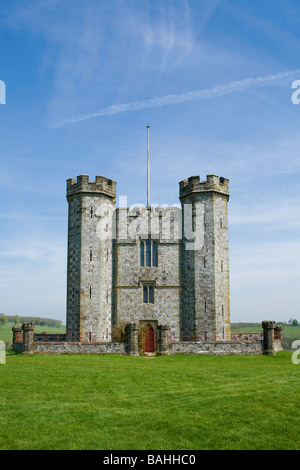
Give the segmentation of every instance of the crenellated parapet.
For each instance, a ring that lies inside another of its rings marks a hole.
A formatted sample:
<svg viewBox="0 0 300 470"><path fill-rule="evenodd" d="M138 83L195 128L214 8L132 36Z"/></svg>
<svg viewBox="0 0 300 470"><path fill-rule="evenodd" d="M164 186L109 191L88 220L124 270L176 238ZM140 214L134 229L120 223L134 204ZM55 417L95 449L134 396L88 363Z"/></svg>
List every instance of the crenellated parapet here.
<svg viewBox="0 0 300 470"><path fill-rule="evenodd" d="M67 180L67 198L72 195L80 193L85 193L89 194L94 193L104 194L114 199L115 199L116 195L116 182L103 176L96 175L95 182L89 181L89 175L80 175L75 178L71 178Z"/></svg>
<svg viewBox="0 0 300 470"><path fill-rule="evenodd" d="M195 175L197 176L192 176L184 180L179 183L180 189L180 200L191 194L196 192L199 193L214 192L221 193L229 197L229 180L223 177L219 177L215 175L207 175L206 181L201 181L199 175Z"/></svg>
<svg viewBox="0 0 300 470"><path fill-rule="evenodd" d="M168 242L172 243L181 240L182 236L181 231L181 208L176 206L154 206L150 207L136 206L132 208L126 207L120 207L115 210L115 237L118 242L127 243L135 242L140 238L148 238L158 239L162 242L166 243Z"/></svg>

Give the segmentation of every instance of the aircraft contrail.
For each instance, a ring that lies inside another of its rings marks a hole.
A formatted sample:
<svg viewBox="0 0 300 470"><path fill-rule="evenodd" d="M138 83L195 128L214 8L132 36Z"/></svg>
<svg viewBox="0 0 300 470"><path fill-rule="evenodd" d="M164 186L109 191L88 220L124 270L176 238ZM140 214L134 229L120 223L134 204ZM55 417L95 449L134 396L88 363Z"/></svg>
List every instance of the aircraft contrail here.
<svg viewBox="0 0 300 470"><path fill-rule="evenodd" d="M238 81L234 81L223 85L219 85L206 89L201 89L181 94L171 94L146 100L142 100L133 102L108 106L92 113L83 115L54 125L54 127L79 122L98 117L111 115L131 111L136 111L148 108L154 108L190 101L196 101L210 98L245 90L251 88L276 84L283 82L297 74L300 76L300 70L298 69L260 77L252 78L248 78Z"/></svg>

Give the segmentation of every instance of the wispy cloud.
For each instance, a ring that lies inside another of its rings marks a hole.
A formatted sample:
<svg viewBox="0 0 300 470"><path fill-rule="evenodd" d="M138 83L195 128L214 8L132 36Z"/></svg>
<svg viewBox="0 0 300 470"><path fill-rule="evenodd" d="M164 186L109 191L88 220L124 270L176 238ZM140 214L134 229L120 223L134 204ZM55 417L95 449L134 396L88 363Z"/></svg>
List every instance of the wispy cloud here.
<svg viewBox="0 0 300 470"><path fill-rule="evenodd" d="M243 204L239 203L235 203L230 216L230 222L231 226L236 226L240 227L244 225L251 225L256 227L256 230L266 229L270 231L276 230L276 234L280 231L288 231L299 230L300 226L299 213L299 198L289 199L285 199L281 201L266 201L264 197L263 202L253 201L250 206L248 201Z"/></svg>
<svg viewBox="0 0 300 470"><path fill-rule="evenodd" d="M172 94L154 98L147 100L143 100L106 107L99 110L93 113L87 114L52 125L55 127L70 124L98 117L112 115L124 112L141 110L149 108L155 108L190 101L197 101L225 95L228 94L262 86L276 85L284 83L294 77L299 76L300 70L296 69L265 76L253 78L248 78L238 81L234 81L223 85L219 85L206 89L201 89L181 94Z"/></svg>

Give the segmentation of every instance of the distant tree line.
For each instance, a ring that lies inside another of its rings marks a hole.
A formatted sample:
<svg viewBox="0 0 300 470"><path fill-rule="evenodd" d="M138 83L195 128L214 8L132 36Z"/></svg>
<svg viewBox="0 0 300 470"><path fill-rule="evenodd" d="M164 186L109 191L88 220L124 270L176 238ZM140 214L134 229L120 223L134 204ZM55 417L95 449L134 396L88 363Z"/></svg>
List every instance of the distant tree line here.
<svg viewBox="0 0 300 470"><path fill-rule="evenodd" d="M258 323L251 323L241 322L239 323L231 323L231 328L234 329L247 328L256 327L260 327L262 326L262 322ZM300 321L299 323L296 319L292 319L292 318L287 322L276 322L276 324L284 326L300 326Z"/></svg>
<svg viewBox="0 0 300 470"><path fill-rule="evenodd" d="M7 322L12 323L15 325L19 325L25 322L34 322L36 326L37 325L41 326L58 327L62 326L62 322L59 320L52 319L48 318L44 318L31 316L21 316L17 315L11 316L0 313L0 325L6 324Z"/></svg>
<svg viewBox="0 0 300 470"><path fill-rule="evenodd" d="M246 328L257 327L261 327L262 325L262 323L251 323L242 322L238 323L231 323L231 329L239 329Z"/></svg>

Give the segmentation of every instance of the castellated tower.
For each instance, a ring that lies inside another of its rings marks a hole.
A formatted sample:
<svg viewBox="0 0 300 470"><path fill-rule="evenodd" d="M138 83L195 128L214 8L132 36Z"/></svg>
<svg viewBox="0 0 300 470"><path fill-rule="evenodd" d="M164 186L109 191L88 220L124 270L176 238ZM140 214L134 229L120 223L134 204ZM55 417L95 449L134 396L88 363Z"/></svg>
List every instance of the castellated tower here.
<svg viewBox="0 0 300 470"><path fill-rule="evenodd" d="M201 182L199 176L194 176L180 182L180 198L182 205L183 235L182 242L182 301L181 324L182 331L194 331L197 337L210 340L230 340L230 305L229 282L228 221L229 180L215 175L207 175L207 181Z"/></svg>
<svg viewBox="0 0 300 470"><path fill-rule="evenodd" d="M228 224L227 205L229 197L229 180L208 174L206 181L201 182L199 175L180 182L180 194L181 208L176 205L168 207L127 207L127 203L115 209L116 183L102 176L96 176L95 181L91 183L87 174L67 180L67 199L69 204L67 298L67 332L72 341L112 341L112 331L125 327L133 338L139 337L149 353L156 351L166 341L194 340L219 341L230 339L229 265L228 248Z"/></svg>
<svg viewBox="0 0 300 470"><path fill-rule="evenodd" d="M96 176L95 182L90 182L87 174L67 180L67 200L69 204L68 227L68 256L67 289L67 332L73 340L79 339L87 341L111 340L112 296L112 243L113 217L117 183L102 176Z"/></svg>

